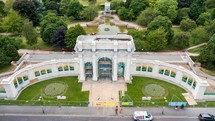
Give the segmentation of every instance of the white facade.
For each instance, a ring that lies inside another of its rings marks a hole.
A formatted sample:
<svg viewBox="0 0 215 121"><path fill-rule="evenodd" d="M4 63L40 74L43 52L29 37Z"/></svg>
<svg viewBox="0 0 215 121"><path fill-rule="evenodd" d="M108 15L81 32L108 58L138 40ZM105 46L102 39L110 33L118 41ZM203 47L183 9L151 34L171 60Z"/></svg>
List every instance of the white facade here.
<svg viewBox="0 0 215 121"><path fill-rule="evenodd" d="M78 56L77 58L66 59L52 60L28 66L18 71L8 78L4 79L1 83L4 87L6 93L0 93L0 97L10 99L15 99L21 92L23 90L30 85L47 79L59 77L64 76L78 76L80 82L83 82L87 80L97 81L99 80L108 79L111 81L118 81L128 83L132 83L132 76L143 76L161 79L179 86L183 88L187 91L192 95L194 99L205 100L209 99L211 100L215 100L215 96L211 95L205 96L204 94L208 83L197 76L192 72L182 67L158 61L155 60L153 61L142 59L132 58L132 54L133 54L135 50L135 46L132 37L127 35L115 35L111 36L103 35L99 35L95 36L78 36L76 44L75 49Z"/></svg>

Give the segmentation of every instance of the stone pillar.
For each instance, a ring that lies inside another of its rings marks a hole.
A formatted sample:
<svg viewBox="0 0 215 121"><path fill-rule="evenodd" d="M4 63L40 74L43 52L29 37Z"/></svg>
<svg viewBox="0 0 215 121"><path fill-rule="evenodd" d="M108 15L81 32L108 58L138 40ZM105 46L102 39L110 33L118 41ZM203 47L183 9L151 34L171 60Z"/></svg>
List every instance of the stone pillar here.
<svg viewBox="0 0 215 121"><path fill-rule="evenodd" d="M8 83L3 84L4 88L6 92L7 98L12 99L13 99L17 96L18 92L13 83L13 81L11 81Z"/></svg>
<svg viewBox="0 0 215 121"><path fill-rule="evenodd" d="M28 72L28 76L29 80L31 80L35 79L35 76L33 68L29 68Z"/></svg>
<svg viewBox="0 0 215 121"><path fill-rule="evenodd" d="M154 63L152 71L153 76L157 77L159 73L159 67L156 63L155 65Z"/></svg>
<svg viewBox="0 0 215 121"><path fill-rule="evenodd" d="M52 72L51 74L54 76L57 76L59 73L58 68L56 63L53 63L51 68Z"/></svg>
<svg viewBox="0 0 215 121"><path fill-rule="evenodd" d="M127 59L125 67L126 69L125 68L125 73L124 77L126 82L129 82L131 80L130 76L130 72L131 58L131 53L127 53Z"/></svg>
<svg viewBox="0 0 215 121"><path fill-rule="evenodd" d="M183 76L181 71L179 70L177 70L176 75L176 76L175 80L179 82L177 83L181 83L182 81L182 76ZM183 83L184 83L184 82L183 81Z"/></svg>
<svg viewBox="0 0 215 121"><path fill-rule="evenodd" d="M79 66L80 70L79 77L79 81L81 82L85 81L85 77L84 64L82 53L79 53Z"/></svg>
<svg viewBox="0 0 215 121"><path fill-rule="evenodd" d="M97 81L98 79L98 61L96 56L94 52L93 55L93 81Z"/></svg>
<svg viewBox="0 0 215 121"><path fill-rule="evenodd" d="M118 54L114 53L113 61L111 62L113 62L112 69L112 79L113 81L117 81L117 67L118 69L117 60L117 55Z"/></svg>

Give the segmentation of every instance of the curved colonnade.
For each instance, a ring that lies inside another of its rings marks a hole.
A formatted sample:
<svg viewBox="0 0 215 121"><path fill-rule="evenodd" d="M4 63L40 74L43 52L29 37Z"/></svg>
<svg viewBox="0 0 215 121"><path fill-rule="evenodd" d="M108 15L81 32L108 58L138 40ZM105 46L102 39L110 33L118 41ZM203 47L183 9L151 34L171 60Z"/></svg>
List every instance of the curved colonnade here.
<svg viewBox="0 0 215 121"><path fill-rule="evenodd" d="M16 99L21 92L23 90L30 85L41 81L53 78L65 76L80 76L81 71L79 67L79 62L78 58L74 58L76 59L70 59L54 60L43 62L38 64L30 65L18 71L12 75L8 78L2 80L0 84L4 87L5 93L0 93L0 97L2 98L11 99ZM131 76L143 76L155 78L167 81L185 89L186 91L190 92L194 99L204 100L204 95L206 88L209 84L201 79L192 72L182 67L162 62L158 61L153 61L141 59L131 59L130 72Z"/></svg>

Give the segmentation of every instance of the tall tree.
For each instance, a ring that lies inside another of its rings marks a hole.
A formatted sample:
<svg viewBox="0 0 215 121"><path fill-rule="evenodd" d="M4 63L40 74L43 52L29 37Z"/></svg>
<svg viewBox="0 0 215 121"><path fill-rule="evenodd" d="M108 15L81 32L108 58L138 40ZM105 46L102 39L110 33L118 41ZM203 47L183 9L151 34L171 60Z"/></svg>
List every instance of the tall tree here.
<svg viewBox="0 0 215 121"><path fill-rule="evenodd" d="M201 13L205 11L205 5L204 1L206 0L193 0L193 2L190 7L190 10L189 15L191 19L196 20L199 16Z"/></svg>
<svg viewBox="0 0 215 121"><path fill-rule="evenodd" d="M198 61L201 62L201 66L208 68L206 69L211 69L215 70L215 33L210 39L208 43L204 49L201 50L203 51L201 51L199 56L198 57Z"/></svg>
<svg viewBox="0 0 215 121"><path fill-rule="evenodd" d="M114 10L118 11L123 5L123 2L118 0L112 0L111 3L111 9Z"/></svg>
<svg viewBox="0 0 215 121"><path fill-rule="evenodd" d="M209 9L215 8L215 1L213 0L206 0L205 3L206 7Z"/></svg>
<svg viewBox="0 0 215 121"><path fill-rule="evenodd" d="M98 11L97 7L93 6L88 6L90 7L85 7L83 11L82 10L80 14L81 18L81 19L89 21L91 21L96 17L98 16Z"/></svg>
<svg viewBox="0 0 215 121"><path fill-rule="evenodd" d="M200 25L204 25L205 22L208 22L212 20L212 16L210 12L203 12L205 13L201 13L197 20L197 24Z"/></svg>
<svg viewBox="0 0 215 121"><path fill-rule="evenodd" d="M161 12L161 15L169 17L170 20L172 21L176 18L177 14L177 6L178 4L176 0L158 0L155 5L154 7Z"/></svg>
<svg viewBox="0 0 215 121"><path fill-rule="evenodd" d="M161 27L164 28L165 32L167 33L166 36L166 37L169 43L171 41L174 35L174 33L172 29L172 23L168 17L164 16L159 16L157 17L152 21L148 24L148 28L147 31L150 31L155 30Z"/></svg>
<svg viewBox="0 0 215 121"><path fill-rule="evenodd" d="M149 5L148 0L132 0L130 4L129 9L132 9L135 17L137 17L140 13L142 11L146 9Z"/></svg>
<svg viewBox="0 0 215 121"><path fill-rule="evenodd" d="M66 14L69 18L71 16L75 18L76 19L80 19L80 13L83 9L83 7L78 0L72 0L67 7L66 12Z"/></svg>
<svg viewBox="0 0 215 121"><path fill-rule="evenodd" d="M133 30L134 29L128 31L128 35L131 35L133 37L136 49L136 51L141 52L141 51L145 51L144 43L145 39L145 30L137 30L135 29Z"/></svg>
<svg viewBox="0 0 215 121"><path fill-rule="evenodd" d="M156 3L158 0L148 0L150 8L151 7L153 7Z"/></svg>
<svg viewBox="0 0 215 121"><path fill-rule="evenodd" d="M126 7L120 7L122 8L118 10L118 16L119 16L121 20L131 20L135 17L134 16L132 8L131 10L124 8Z"/></svg>
<svg viewBox="0 0 215 121"><path fill-rule="evenodd" d="M190 9L188 8L181 8L183 9L178 9L178 13L176 19L174 21L175 24L181 24L179 23L183 20L181 19L189 18L189 13Z"/></svg>
<svg viewBox="0 0 215 121"><path fill-rule="evenodd" d="M45 4L46 10L53 10L57 12L58 13L59 13L60 5L56 2L54 1L50 1Z"/></svg>
<svg viewBox="0 0 215 121"><path fill-rule="evenodd" d="M37 14L37 9L33 1L31 0L16 0L13 5L13 9L19 12L21 16L28 18L29 20L33 22L34 25L38 25L39 23L39 18Z"/></svg>
<svg viewBox="0 0 215 121"><path fill-rule="evenodd" d="M164 29L162 28L158 28L158 29L151 31L147 34L146 39L144 45L146 50L149 51L157 51L165 48L167 44L166 33Z"/></svg>
<svg viewBox="0 0 215 121"><path fill-rule="evenodd" d="M27 44L31 46L36 44L37 42L37 35L36 31L33 26L33 23L28 21L27 19L24 23L23 28L23 32L22 32L25 37L27 41Z"/></svg>
<svg viewBox="0 0 215 121"><path fill-rule="evenodd" d="M178 4L178 8L189 8L193 1L194 0L177 0Z"/></svg>
<svg viewBox="0 0 215 121"><path fill-rule="evenodd" d="M2 27L6 32L10 32L17 33L22 31L22 27L23 23L22 19L16 11L12 10L11 10L7 16L5 17L3 22L2 23Z"/></svg>
<svg viewBox="0 0 215 121"><path fill-rule="evenodd" d="M162 13L159 12L159 11L150 7L146 9L147 10L142 11L140 15L137 17L137 21L136 22L141 25L147 26L150 22L154 20L154 18L155 18Z"/></svg>
<svg viewBox="0 0 215 121"><path fill-rule="evenodd" d="M189 42L190 34L187 32L180 32L175 34L173 39L174 41L174 45L180 49L183 49L189 47Z"/></svg>
<svg viewBox="0 0 215 121"><path fill-rule="evenodd" d="M19 56L17 50L19 47L18 48L19 44L20 46L21 40L19 40L9 37L0 35L0 67L2 67L6 65L10 64L11 61L15 61L19 59Z"/></svg>
<svg viewBox="0 0 215 121"><path fill-rule="evenodd" d="M44 42L51 44L51 42L50 42L54 32L61 26L65 26L63 27L67 28L67 26L63 20L59 18L56 14L52 13L48 13L44 18L41 23L41 36Z"/></svg>
<svg viewBox="0 0 215 121"><path fill-rule="evenodd" d="M80 35L86 35L86 33L84 29L78 24L79 25L77 25L73 27L69 28L66 34L65 43L66 43L66 47L70 49L74 49L76 42L77 37Z"/></svg>
<svg viewBox="0 0 215 121"><path fill-rule="evenodd" d="M200 43L207 42L209 40L209 36L205 28L206 27L200 26L191 31L191 33L190 44L193 45L202 44Z"/></svg>
<svg viewBox="0 0 215 121"><path fill-rule="evenodd" d="M213 20L211 21L205 22L205 29L207 30L208 34L212 36L214 33L215 35L215 20Z"/></svg>
<svg viewBox="0 0 215 121"><path fill-rule="evenodd" d="M58 28L57 29L53 34L51 41L51 43L54 47L55 46L63 48L66 46L65 41L66 28L63 26L61 26Z"/></svg>
<svg viewBox="0 0 215 121"><path fill-rule="evenodd" d="M191 30L196 28L197 27L196 22L188 18L184 19L180 22L180 29L184 31L191 31Z"/></svg>
<svg viewBox="0 0 215 121"><path fill-rule="evenodd" d="M4 9L5 5L3 1L0 1L0 17L4 16L5 14L5 10Z"/></svg>

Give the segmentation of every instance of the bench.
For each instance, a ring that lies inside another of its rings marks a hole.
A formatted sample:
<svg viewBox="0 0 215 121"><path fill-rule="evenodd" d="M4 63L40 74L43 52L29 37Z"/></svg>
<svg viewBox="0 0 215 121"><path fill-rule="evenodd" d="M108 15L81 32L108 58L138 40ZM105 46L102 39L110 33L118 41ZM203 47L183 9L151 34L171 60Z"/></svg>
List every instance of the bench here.
<svg viewBox="0 0 215 121"><path fill-rule="evenodd" d="M151 97L142 97L143 102L144 101L147 100L147 101L151 100Z"/></svg>
<svg viewBox="0 0 215 121"><path fill-rule="evenodd" d="M65 100L66 98L66 96L57 96L57 99L61 100Z"/></svg>

